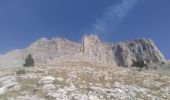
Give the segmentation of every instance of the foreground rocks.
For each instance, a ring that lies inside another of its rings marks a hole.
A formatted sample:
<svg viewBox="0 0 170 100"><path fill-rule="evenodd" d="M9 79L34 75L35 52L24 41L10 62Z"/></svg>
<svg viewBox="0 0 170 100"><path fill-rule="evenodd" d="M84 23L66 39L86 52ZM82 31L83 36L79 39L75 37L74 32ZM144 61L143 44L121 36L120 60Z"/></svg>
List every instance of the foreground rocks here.
<svg viewBox="0 0 170 100"><path fill-rule="evenodd" d="M2 78L0 78L1 86L0 91L0 95L2 95L6 93L8 91L13 91L14 92L20 90L21 85L16 82L16 78L12 76L6 76Z"/></svg>
<svg viewBox="0 0 170 100"><path fill-rule="evenodd" d="M170 100L170 75L168 71L158 70L153 70L135 71L131 69L127 68L127 69L115 66L110 66L102 64L83 62L80 64L72 62L65 62L53 65L39 66L29 68L16 69L6 70L0 71L4 73L0 75L0 100ZM16 75L16 70L25 70L27 74ZM16 86L20 86L20 88L13 88Z"/></svg>

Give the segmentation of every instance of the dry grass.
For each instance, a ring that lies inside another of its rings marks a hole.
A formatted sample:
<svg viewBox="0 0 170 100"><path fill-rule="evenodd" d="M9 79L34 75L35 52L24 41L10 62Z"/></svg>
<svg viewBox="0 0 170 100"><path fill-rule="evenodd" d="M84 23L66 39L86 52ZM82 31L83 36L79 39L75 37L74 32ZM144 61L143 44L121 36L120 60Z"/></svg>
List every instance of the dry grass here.
<svg viewBox="0 0 170 100"><path fill-rule="evenodd" d="M28 79L17 77L17 82L22 86L20 90L16 92L8 92L5 94L0 96L0 100L7 100L8 97L15 97L20 96L22 92L26 91L31 95L36 95L40 97L42 97L48 100L55 100L55 98L50 96L47 96L47 93L43 92L42 87L43 86L38 84L38 81L42 79L42 77L48 76L52 76L56 78L61 78L64 80L62 81L56 80L52 83L58 88L59 88L63 89L65 87L69 87L71 82L77 88L76 91L78 91L87 95L91 92L93 93L94 92L98 94L98 95L102 95L105 100L109 100L110 98L106 96L113 91L102 91L93 89L92 86L101 87L99 88L107 89L105 88L113 89L118 88L113 85L117 82L124 85L131 86L137 86L141 88L147 89L150 91L146 94L143 94L139 92L136 92L136 98L139 98L143 100L149 100L153 98L148 96L149 93L152 96L154 96L168 100L168 96L164 96L161 94L165 94L165 91L159 91L163 88L165 88L169 86L170 79L170 75L169 73L165 73L153 71L147 71L141 72L137 71L133 71L129 69L126 69L118 67L100 64L93 63L89 62L75 62L67 61L51 65L45 65L29 68L20 68L12 70L8 70L5 75L1 76L2 77L6 75L10 75L12 76L16 75L16 71L19 70L25 70L26 74L31 73L36 73L37 77L38 78L28 78ZM160 86L155 84L157 83L161 84ZM81 87L81 86L86 86L82 88ZM108 88L108 84L110 84L109 86Z"/></svg>

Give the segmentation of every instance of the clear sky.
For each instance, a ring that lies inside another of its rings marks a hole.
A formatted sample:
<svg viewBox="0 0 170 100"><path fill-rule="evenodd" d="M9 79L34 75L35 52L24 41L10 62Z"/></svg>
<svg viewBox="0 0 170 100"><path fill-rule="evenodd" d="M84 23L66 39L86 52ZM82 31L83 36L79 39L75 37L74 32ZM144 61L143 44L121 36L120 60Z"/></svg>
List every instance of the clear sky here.
<svg viewBox="0 0 170 100"><path fill-rule="evenodd" d="M155 42L158 47L169 60L170 56L170 0L0 0L0 53L2 54L11 50L19 48L24 48L30 45L34 41L42 37L52 38L53 37L61 37L69 39L75 41L80 42L83 34L97 34L104 41L115 43L120 41L137 39L142 37L149 38L155 41Z"/></svg>

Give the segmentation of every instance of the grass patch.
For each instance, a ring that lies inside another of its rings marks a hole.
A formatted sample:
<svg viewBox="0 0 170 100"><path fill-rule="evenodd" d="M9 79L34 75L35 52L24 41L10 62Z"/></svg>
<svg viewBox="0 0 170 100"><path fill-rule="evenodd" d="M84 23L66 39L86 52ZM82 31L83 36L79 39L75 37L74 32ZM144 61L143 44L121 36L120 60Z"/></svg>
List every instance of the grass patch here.
<svg viewBox="0 0 170 100"><path fill-rule="evenodd" d="M11 91L11 93L9 90L8 92L2 95L0 95L0 100L9 100L9 98L15 98L20 95L20 92L22 91L14 91L16 92Z"/></svg>
<svg viewBox="0 0 170 100"><path fill-rule="evenodd" d="M17 76L21 75L26 74L26 71L24 70L18 70L16 71L16 75L19 75Z"/></svg>

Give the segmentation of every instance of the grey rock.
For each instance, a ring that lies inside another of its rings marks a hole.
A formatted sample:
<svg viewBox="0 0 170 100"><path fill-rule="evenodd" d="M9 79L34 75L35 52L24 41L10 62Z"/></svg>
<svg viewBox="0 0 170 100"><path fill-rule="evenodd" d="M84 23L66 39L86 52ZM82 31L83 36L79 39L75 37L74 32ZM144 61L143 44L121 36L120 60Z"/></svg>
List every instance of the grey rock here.
<svg viewBox="0 0 170 100"><path fill-rule="evenodd" d="M11 99L14 100L46 100L43 98L41 98L35 95L26 95L24 96L18 96L17 98Z"/></svg>
<svg viewBox="0 0 170 100"><path fill-rule="evenodd" d="M88 56L90 60L92 60L108 64L115 64L119 66L123 66L127 67L132 66L133 62L134 61L138 62L144 61L148 63L165 62L165 59L163 55L158 49L155 45L153 41L149 39L142 39L131 41L121 42L117 44L113 44L105 43L100 42L100 41L97 36L85 36L84 38L83 47L85 56Z"/></svg>
<svg viewBox="0 0 170 100"><path fill-rule="evenodd" d="M43 77L38 83L43 85L48 84L52 84L55 80L55 78L51 76L45 76L47 77Z"/></svg>
<svg viewBox="0 0 170 100"><path fill-rule="evenodd" d="M48 91L53 90L56 88L55 85L51 84L47 84L42 87L42 88L44 92Z"/></svg>
<svg viewBox="0 0 170 100"><path fill-rule="evenodd" d="M6 93L7 92L7 88L5 87L1 87L0 90L0 95L2 95Z"/></svg>
<svg viewBox="0 0 170 100"><path fill-rule="evenodd" d="M2 78L0 78L0 86L2 86L0 89L0 95L4 94L9 91L16 91L20 90L21 86L21 85L16 82L16 78L13 76L6 76Z"/></svg>
<svg viewBox="0 0 170 100"><path fill-rule="evenodd" d="M45 64L54 63L61 60L76 60L87 61L106 64L122 66L127 67L132 66L134 62L143 62L150 63L165 62L165 59L163 55L156 46L152 40L148 39L144 39L144 38L132 41L128 41L122 42L116 44L108 43L101 42L97 35L91 35L89 36L85 35L82 40L82 43L78 43L70 41L66 39L56 38L49 40L45 38L42 38L38 40L25 49L17 50L12 51L4 55L0 55L0 67L8 68L11 67L21 67L23 66L25 57L30 53L31 53L35 61L35 65L41 64Z"/></svg>

